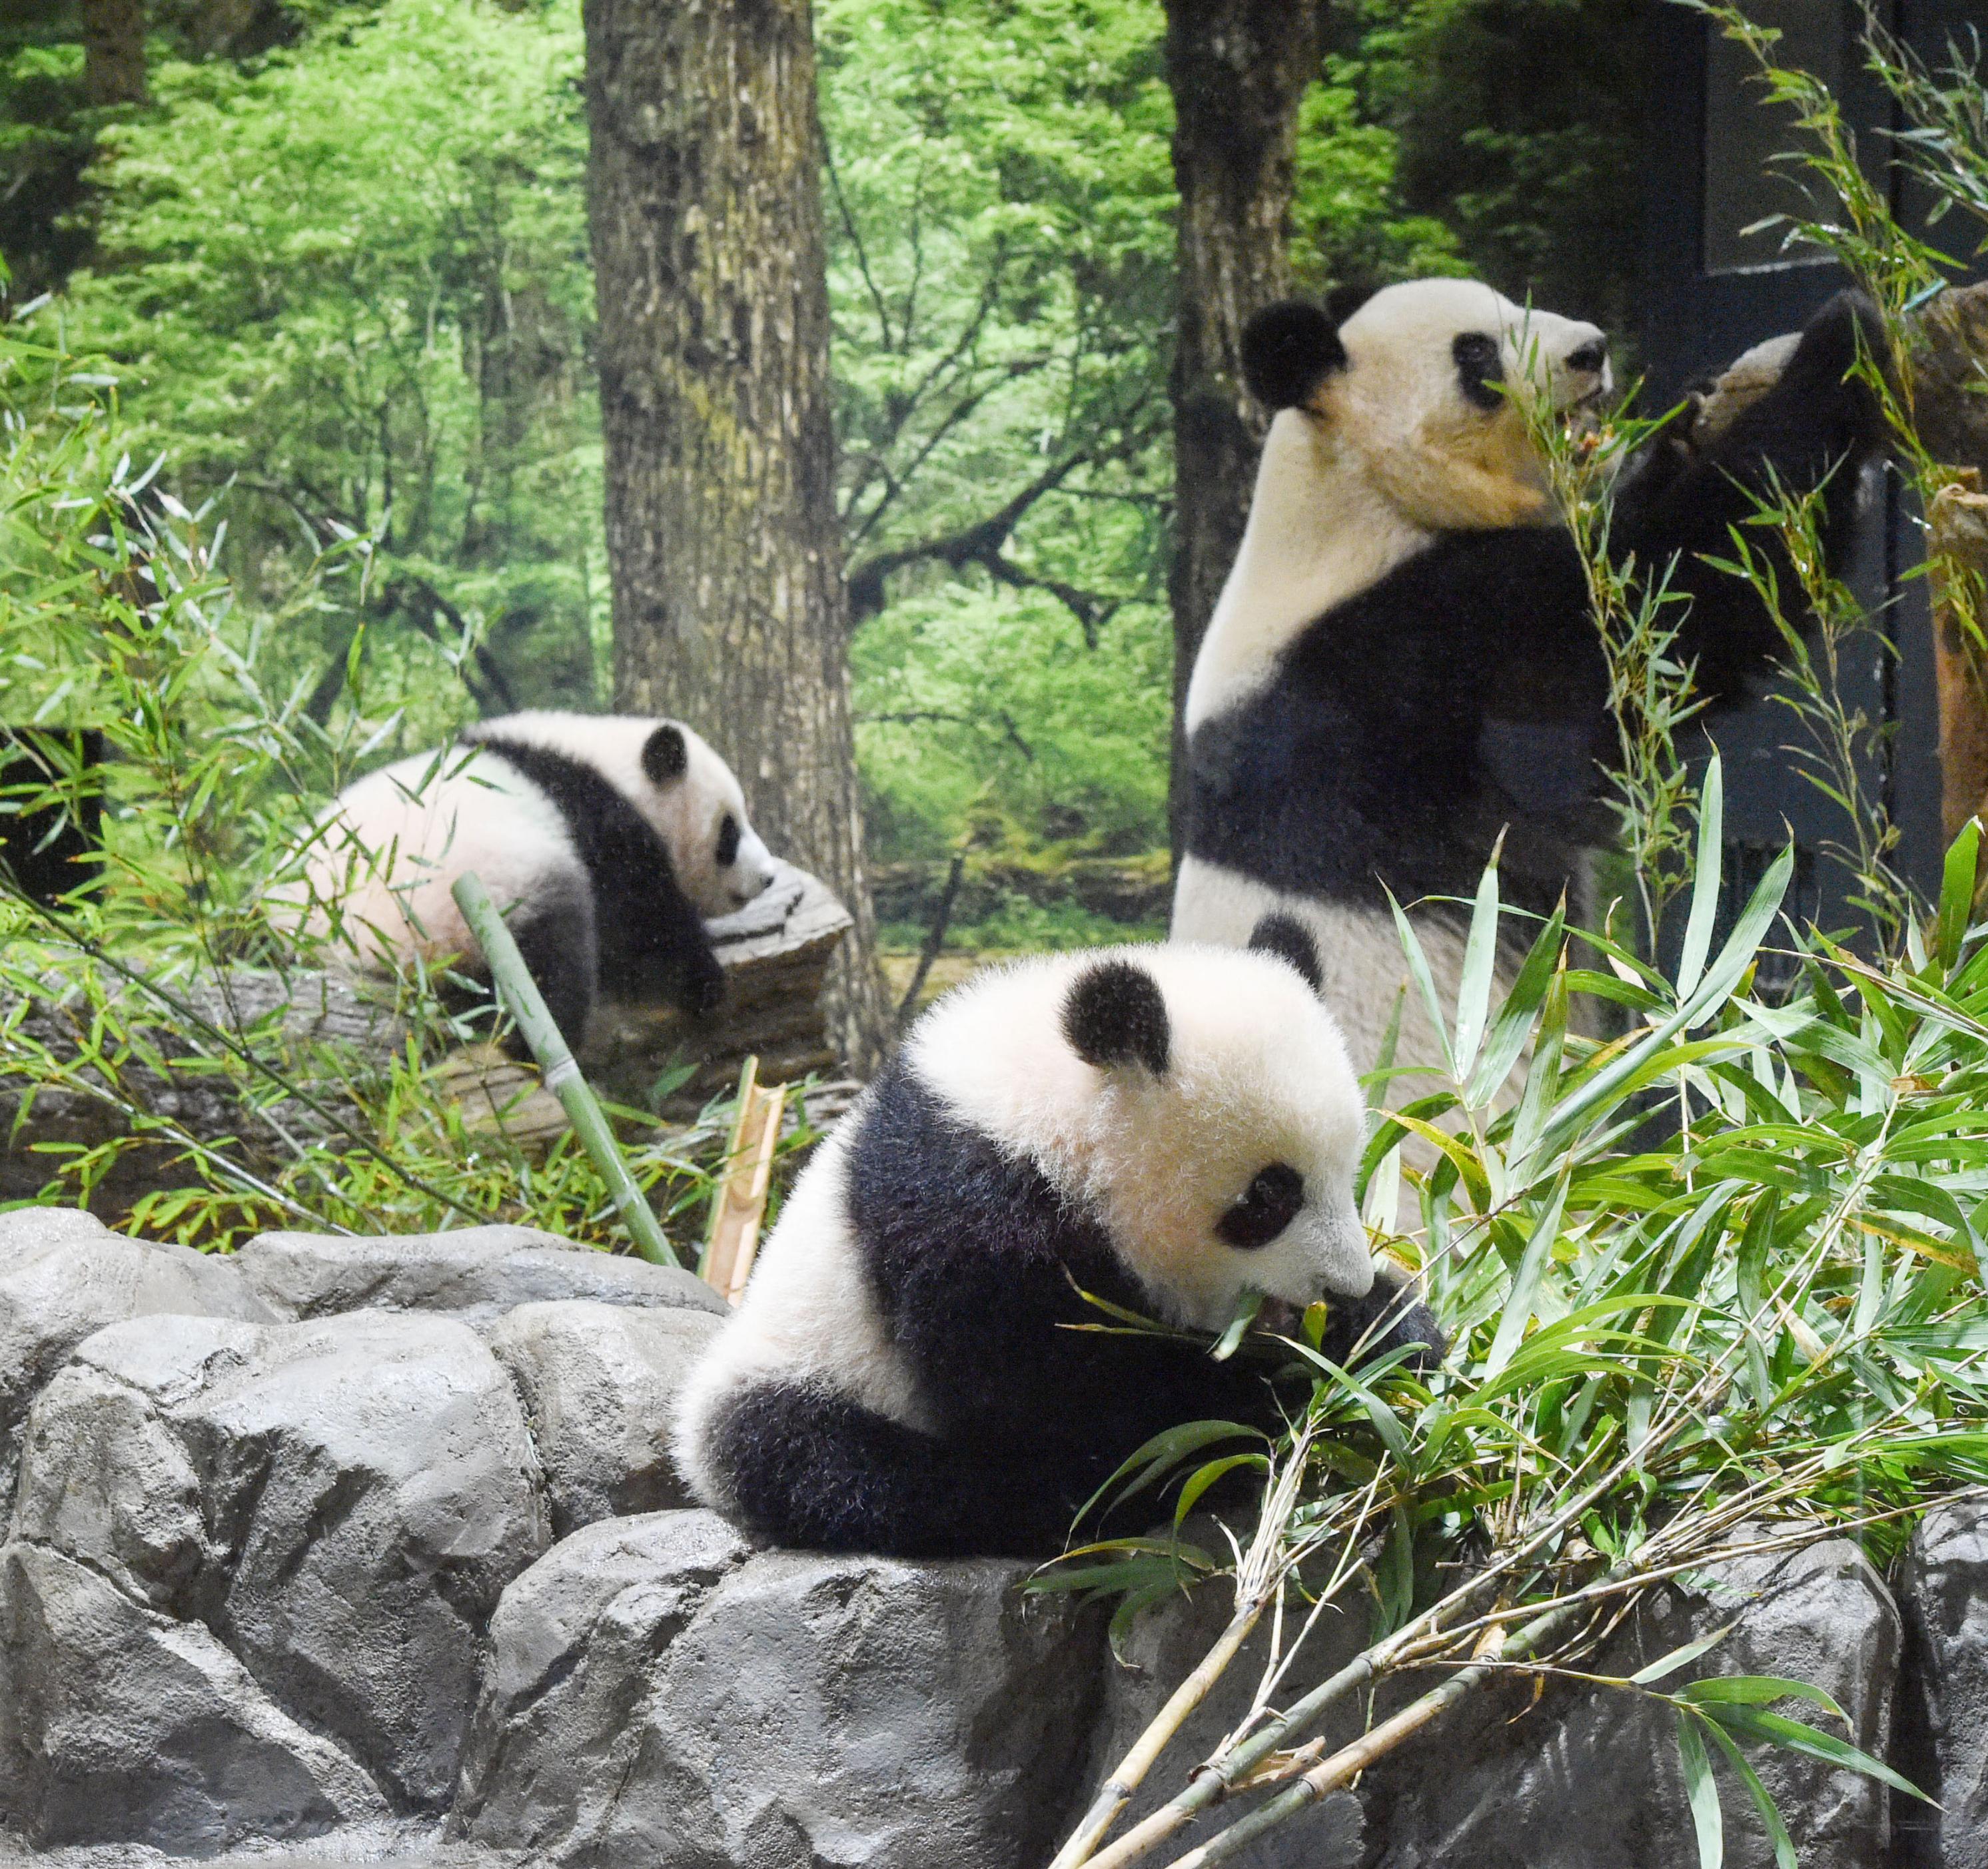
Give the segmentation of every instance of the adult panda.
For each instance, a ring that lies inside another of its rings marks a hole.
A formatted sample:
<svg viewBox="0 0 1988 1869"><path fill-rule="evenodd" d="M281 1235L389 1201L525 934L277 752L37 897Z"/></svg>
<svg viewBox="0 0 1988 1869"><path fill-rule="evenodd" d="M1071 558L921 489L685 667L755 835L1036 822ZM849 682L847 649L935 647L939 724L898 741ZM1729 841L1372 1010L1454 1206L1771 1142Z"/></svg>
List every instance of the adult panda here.
<svg viewBox="0 0 1988 1869"><path fill-rule="evenodd" d="M1350 308L1287 302L1259 314L1246 330L1242 360L1250 390L1273 410L1244 539L1196 661L1185 701L1186 811L1172 928L1177 939L1241 945L1266 911L1291 914L1313 931L1326 963L1324 990L1361 1069L1374 1062L1406 971L1388 901L1471 895L1502 833L1501 886L1508 901L1543 914L1573 884L1577 911L1585 853L1609 834L1597 786L1615 744L1605 663L1577 551L1554 509L1527 422L1528 399L1543 394L1560 411L1607 395L1610 363L1598 327L1516 306L1478 282L1432 279L1390 286ZM1839 559L1854 518L1861 469L1882 433L1876 397L1851 374L1860 353L1886 354L1874 310L1846 293L1814 316L1774 387L1702 451L1666 433L1618 482L1610 547L1645 572L1675 561L1676 647L1714 708L1734 701L1780 651L1780 636L1748 583L1709 566L1770 484L1822 492L1821 539ZM1415 917L1440 995L1451 1002L1462 965L1462 917L1427 904ZM1440 1055L1412 995L1401 1056L1428 1065Z"/></svg>
<svg viewBox="0 0 1988 1869"><path fill-rule="evenodd" d="M805 1168L762 1251L742 1304L685 1384L674 1431L675 1460L698 1498L760 1538L788 1546L918 1556L1055 1552L1087 1499L1124 1460L1163 1428L1205 1418L1281 1425L1273 1390L1242 1360L1214 1361L1202 1341L1073 1328L1104 1321L1085 1292L1203 1333L1222 1330L1247 1286L1293 1310L1330 1300L1327 1354L1344 1360L1362 1341L1441 1348L1433 1318L1375 1271L1351 1191L1363 1135L1363 1102L1334 1022L1314 990L1316 958L1300 928L1272 919L1250 952L1168 946L1043 956L981 974L931 1009Z"/></svg>
<svg viewBox="0 0 1988 1869"><path fill-rule="evenodd" d="M748 820L740 786L728 766L700 736L677 721L536 710L482 722L441 749L395 762L347 786L313 832L304 858L304 891L289 904L290 917L367 968L438 965L459 955L471 975L483 972L481 953L451 894L462 874L475 871L505 918L563 1034L577 1046L597 999L676 1004L696 1016L712 1012L724 996L724 977L702 923L750 902L772 880L772 858Z"/></svg>

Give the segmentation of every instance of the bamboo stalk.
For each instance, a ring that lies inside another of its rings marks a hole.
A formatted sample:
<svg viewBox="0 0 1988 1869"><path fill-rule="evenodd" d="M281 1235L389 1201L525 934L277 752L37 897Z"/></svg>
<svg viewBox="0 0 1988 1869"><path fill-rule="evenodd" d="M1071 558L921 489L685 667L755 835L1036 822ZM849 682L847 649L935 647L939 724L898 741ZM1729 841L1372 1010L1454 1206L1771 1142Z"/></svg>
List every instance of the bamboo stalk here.
<svg viewBox="0 0 1988 1869"><path fill-rule="evenodd" d="M459 877L451 892L479 945L497 991L539 1065L544 1085L557 1097L571 1126L606 1185L622 1222L641 1256L652 1262L673 1267L681 1264L630 1171L600 1105L587 1083L499 911L475 872Z"/></svg>

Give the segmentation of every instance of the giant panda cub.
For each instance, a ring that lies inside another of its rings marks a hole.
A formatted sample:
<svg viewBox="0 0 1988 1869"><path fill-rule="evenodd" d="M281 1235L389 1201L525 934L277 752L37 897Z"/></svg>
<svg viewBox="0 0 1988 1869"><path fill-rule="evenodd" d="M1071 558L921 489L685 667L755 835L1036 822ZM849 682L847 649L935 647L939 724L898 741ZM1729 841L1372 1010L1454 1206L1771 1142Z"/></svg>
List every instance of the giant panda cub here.
<svg viewBox="0 0 1988 1869"><path fill-rule="evenodd" d="M725 979L702 921L744 906L771 881L772 858L749 823L735 774L701 737L676 721L540 711L490 719L465 729L455 744L387 766L346 788L313 834L305 860L312 933L343 934L362 962L396 968L464 957L465 972L482 972L481 954L450 893L462 874L475 871L505 918L562 1033L576 1047L597 999L674 1004L702 1016L722 1000Z"/></svg>
<svg viewBox="0 0 1988 1869"><path fill-rule="evenodd" d="M1604 336L1597 326L1516 306L1480 283L1431 279L1386 288L1341 316L1298 302L1260 313L1244 335L1248 384L1273 411L1244 539L1194 667L1185 706L1187 803L1172 932L1179 940L1241 945L1266 911L1293 915L1314 931L1330 962L1324 989L1361 1069L1374 1062L1405 969L1388 901L1471 895L1501 833L1505 898L1542 914L1581 878L1584 853L1609 833L1596 793L1614 743L1605 666L1578 554L1550 502L1526 414L1540 395L1561 411L1606 395L1611 380ZM1860 349L1885 354L1873 310L1844 294L1815 316L1776 385L1706 449L1664 435L1618 481L1609 546L1646 573L1675 559L1676 650L1714 707L1735 701L1779 654L1780 638L1747 583L1710 566L1770 483L1823 492L1822 539L1834 559L1846 547L1863 465L1882 433L1875 397L1850 375ZM1462 958L1462 917L1426 907L1415 918L1444 1002L1453 999ZM1412 1002L1401 1056L1427 1064L1438 1054Z"/></svg>
<svg viewBox="0 0 1988 1869"><path fill-rule="evenodd" d="M762 1251L742 1304L687 1383L674 1430L676 1462L699 1498L756 1536L781 1545L909 1556L1053 1553L1089 1496L1134 1450L1166 1427L1204 1418L1280 1425L1272 1389L1240 1360L1214 1361L1201 1340L1072 1329L1107 1320L1084 1293L1195 1331L1220 1331L1249 1287L1288 1308L1331 1300L1327 1353L1343 1360L1360 1340L1441 1346L1433 1319L1374 1269L1351 1189L1362 1140L1363 1103L1335 1024L1312 988L1317 961L1303 931L1286 922L1266 927L1254 952L1164 946L1039 957L979 975L931 1009L804 1169Z"/></svg>

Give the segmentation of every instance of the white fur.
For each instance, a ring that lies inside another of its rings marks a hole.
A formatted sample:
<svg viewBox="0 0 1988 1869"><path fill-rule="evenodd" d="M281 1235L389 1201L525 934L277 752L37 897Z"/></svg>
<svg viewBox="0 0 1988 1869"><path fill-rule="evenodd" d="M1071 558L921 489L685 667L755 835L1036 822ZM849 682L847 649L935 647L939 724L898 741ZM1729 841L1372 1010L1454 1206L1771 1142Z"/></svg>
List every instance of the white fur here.
<svg viewBox="0 0 1988 1869"><path fill-rule="evenodd" d="M820 1145L786 1198L779 1222L759 1253L740 1307L695 1368L681 1394L672 1428L672 1451L678 1469L698 1497L722 1512L734 1507L722 1476L706 1459L710 1412L739 1386L759 1378L817 1383L890 1419L928 1431L934 1425L920 1401L912 1376L875 1304L847 1215L847 1144L862 1116L860 1102Z"/></svg>
<svg viewBox="0 0 1988 1869"><path fill-rule="evenodd" d="M562 813L535 784L497 755L460 745L399 760L353 783L315 828L305 864L310 906L305 928L319 938L336 935L362 962L388 965L416 956L431 964L475 951L475 944L450 892L455 879L469 870L478 873L500 911L564 890L583 895L590 885ZM300 892L292 892L283 904L294 916L304 907Z"/></svg>
<svg viewBox="0 0 1988 1869"><path fill-rule="evenodd" d="M658 788L643 771L642 753L651 736L664 721L645 716L591 715L536 709L485 722L468 737L489 734L557 752L595 771L634 806L669 849L678 881L700 914L709 918L726 914L756 898L773 879L771 854L751 826L739 783L729 766L700 735L680 722L674 722L684 740L688 759L683 777ZM729 812L740 826L741 836L735 862L722 869L714 860L720 824Z"/></svg>
<svg viewBox="0 0 1988 1869"><path fill-rule="evenodd" d="M1099 1215L1121 1257L1175 1321L1214 1330L1228 1322L1246 1286L1300 1306L1327 1294L1363 1296L1374 1271L1351 1192L1364 1123L1359 1092L1336 1024L1289 965L1265 954L1168 945L1042 956L982 973L928 1012L907 1042L911 1067L962 1120L1033 1163L1055 1188ZM722 1479L705 1460L712 1411L741 1384L761 1377L816 1384L908 1425L931 1427L913 1380L878 1311L847 1212L847 1148L863 1117L859 1103L803 1171L762 1252L741 1306L687 1384L672 1433L677 1465L699 1497L722 1510L730 1504ZM1062 1034L1062 1009L1073 982L1087 968L1115 957L1145 968L1161 987L1172 1026L1168 1070L1157 1078L1139 1065L1100 1070L1078 1058ZM1260 1169L1278 1161L1304 1174L1308 1204L1282 1237L1251 1252L1228 1246L1214 1234L1215 1224Z"/></svg>
<svg viewBox="0 0 1988 1869"><path fill-rule="evenodd" d="M1195 662L1185 708L1188 732L1273 679L1277 657L1306 623L1370 586L1440 531L1551 522L1544 481L1527 425L1526 411L1542 394L1557 409L1607 392L1611 373L1571 370L1566 359L1602 336L1598 327L1516 305L1474 281L1433 279L1408 282L1378 292L1339 329L1347 364L1325 377L1308 407L1282 411L1273 421L1262 456L1244 539ZM1462 394L1452 346L1456 336L1476 330L1498 336L1510 394L1494 411L1479 408Z"/></svg>

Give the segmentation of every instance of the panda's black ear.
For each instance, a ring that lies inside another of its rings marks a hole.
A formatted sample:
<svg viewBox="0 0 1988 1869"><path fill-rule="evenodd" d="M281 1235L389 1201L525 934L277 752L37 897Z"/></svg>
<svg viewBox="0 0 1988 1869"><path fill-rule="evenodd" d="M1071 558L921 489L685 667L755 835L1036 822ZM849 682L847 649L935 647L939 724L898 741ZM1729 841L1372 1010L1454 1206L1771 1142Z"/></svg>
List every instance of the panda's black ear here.
<svg viewBox="0 0 1988 1869"><path fill-rule="evenodd" d="M655 728L644 744L641 756L642 771L651 783L661 789L685 776L688 763L688 749L682 731L675 723L666 722Z"/></svg>
<svg viewBox="0 0 1988 1869"><path fill-rule="evenodd" d="M1365 282L1345 282L1331 289L1325 297L1326 312L1336 327L1343 324L1370 299L1378 289L1375 284Z"/></svg>
<svg viewBox="0 0 1988 1869"><path fill-rule="evenodd" d="M1286 914L1274 913L1263 916L1255 926L1247 945L1249 949L1274 955L1292 965L1314 993L1321 990L1323 975L1317 948L1310 932L1294 918Z"/></svg>
<svg viewBox="0 0 1988 1869"><path fill-rule="evenodd" d="M1152 975L1130 962L1117 958L1087 967L1072 984L1064 1002L1062 1023L1065 1036L1078 1056L1093 1066L1107 1069L1139 1063L1157 1077L1167 1071L1170 1051L1170 1023L1164 998Z"/></svg>
<svg viewBox="0 0 1988 1869"><path fill-rule="evenodd" d="M1255 314L1244 327L1241 347L1244 380L1251 394L1274 411L1305 404L1324 377L1344 367L1347 358L1338 337L1336 322L1320 306L1307 301L1291 300L1273 305Z"/></svg>

